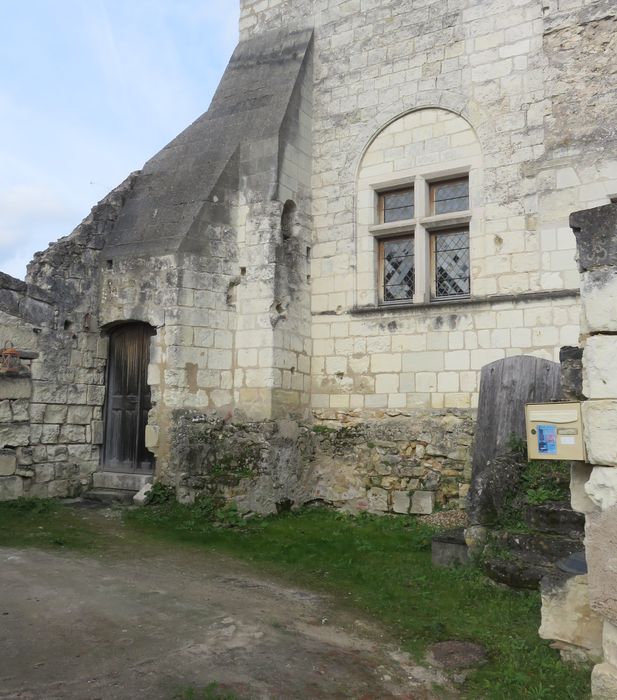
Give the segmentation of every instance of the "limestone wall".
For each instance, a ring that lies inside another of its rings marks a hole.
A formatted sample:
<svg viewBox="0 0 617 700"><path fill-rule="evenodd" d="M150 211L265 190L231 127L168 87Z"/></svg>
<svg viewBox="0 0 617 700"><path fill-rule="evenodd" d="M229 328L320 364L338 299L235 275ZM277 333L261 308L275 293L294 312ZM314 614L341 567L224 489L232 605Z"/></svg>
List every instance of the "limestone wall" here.
<svg viewBox="0 0 617 700"><path fill-rule="evenodd" d="M243 1L240 27L244 36L254 36L285 23L315 27L313 202L315 243L312 250L313 354L313 408L372 409L454 406L473 407L477 400L478 370L483 364L513 354L533 354L557 361L560 345L576 344L579 333L577 311L578 281L568 217L573 208L603 204L617 189L617 161L607 144L616 142L610 114L615 100L615 73L607 64L614 38L615 7L605 0L538 3L527 0L510 7L496 1L429 2L419 5L397 0L375 3L285 0ZM463 170L471 178L471 300L431 301L426 248L416 243L416 272L421 281L411 307L387 308L378 305L376 239L385 232L370 230L376 222L375 191L416 177L435 178Z"/></svg>

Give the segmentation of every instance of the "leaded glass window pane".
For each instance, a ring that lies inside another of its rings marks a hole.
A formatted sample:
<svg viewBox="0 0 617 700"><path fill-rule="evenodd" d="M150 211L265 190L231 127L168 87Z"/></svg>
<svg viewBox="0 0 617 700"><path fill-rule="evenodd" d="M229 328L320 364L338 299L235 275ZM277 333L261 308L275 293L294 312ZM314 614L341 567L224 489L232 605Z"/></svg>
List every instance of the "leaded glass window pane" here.
<svg viewBox="0 0 617 700"><path fill-rule="evenodd" d="M470 268L469 235L468 230L461 231L450 231L442 233L434 234L435 276L435 293L437 298L460 296L466 296L470 294Z"/></svg>
<svg viewBox="0 0 617 700"><path fill-rule="evenodd" d="M383 223L412 219L414 216L414 194L413 187L409 189L401 190L381 194L381 201L383 217Z"/></svg>
<svg viewBox="0 0 617 700"><path fill-rule="evenodd" d="M431 184L431 192L432 214L445 214L460 211L465 211L469 209L469 185L468 178L459 179Z"/></svg>
<svg viewBox="0 0 617 700"><path fill-rule="evenodd" d="M405 237L382 242L383 276L383 298L385 302L392 302L408 300L413 298L415 277L414 262L414 242L412 237Z"/></svg>

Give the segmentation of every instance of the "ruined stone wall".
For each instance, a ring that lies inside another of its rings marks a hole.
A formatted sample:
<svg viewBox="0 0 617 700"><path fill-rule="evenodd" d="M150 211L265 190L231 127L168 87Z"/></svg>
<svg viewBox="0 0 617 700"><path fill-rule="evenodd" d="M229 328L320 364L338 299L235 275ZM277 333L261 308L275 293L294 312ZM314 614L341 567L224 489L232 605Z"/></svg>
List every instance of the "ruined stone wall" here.
<svg viewBox="0 0 617 700"><path fill-rule="evenodd" d="M311 427L290 420L235 421L207 414L180 412L174 418L172 467L179 499L187 503L204 494L215 495L236 503L241 512L273 513L285 507L317 502L344 509L375 513L430 514L435 506L464 507L470 478L474 421L466 411L453 409L410 415L403 413L391 414L388 420L369 419L359 420L355 415L337 416L321 413L316 416L321 422Z"/></svg>
<svg viewBox="0 0 617 700"><path fill-rule="evenodd" d="M13 280L12 285L2 284L0 332L3 342L10 341L21 350L39 354L31 363L30 377L22 379L4 378L2 390L11 404L11 423L4 426L2 440L4 449L15 449L16 469L10 489L3 496L10 499L23 495L39 497L75 495L90 486L100 458L99 452L103 437L103 408L107 342L100 334L98 313L99 293L98 276L100 251L134 178L130 178L93 209L91 213L73 233L54 244L44 253L38 253L29 267L26 282Z"/></svg>

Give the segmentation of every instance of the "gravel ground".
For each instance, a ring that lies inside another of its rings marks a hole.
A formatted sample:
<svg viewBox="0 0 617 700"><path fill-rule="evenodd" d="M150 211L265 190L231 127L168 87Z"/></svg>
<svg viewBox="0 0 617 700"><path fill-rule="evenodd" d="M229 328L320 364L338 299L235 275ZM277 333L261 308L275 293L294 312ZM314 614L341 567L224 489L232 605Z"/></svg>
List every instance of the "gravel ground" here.
<svg viewBox="0 0 617 700"><path fill-rule="evenodd" d="M468 526L468 519L466 511L462 510L448 510L434 513L431 515L419 517L419 521L432 526L445 529L464 527Z"/></svg>

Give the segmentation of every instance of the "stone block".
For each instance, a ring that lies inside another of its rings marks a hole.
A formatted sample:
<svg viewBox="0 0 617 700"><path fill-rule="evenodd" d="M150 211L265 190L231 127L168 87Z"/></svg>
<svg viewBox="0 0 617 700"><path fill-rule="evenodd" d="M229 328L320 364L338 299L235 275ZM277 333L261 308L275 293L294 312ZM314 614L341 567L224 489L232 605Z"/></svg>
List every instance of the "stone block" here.
<svg viewBox="0 0 617 700"><path fill-rule="evenodd" d="M37 483L47 483L51 481L55 478L55 464L39 464L35 466L35 479Z"/></svg>
<svg viewBox="0 0 617 700"><path fill-rule="evenodd" d="M587 331L591 333L617 331L617 268L605 268L584 273L581 277L581 296L582 316Z"/></svg>
<svg viewBox="0 0 617 700"><path fill-rule="evenodd" d="M541 610L542 620L539 634L541 638L558 642L563 655L574 659L598 661L602 659L602 620L590 607L588 575L573 576L563 573L558 573L542 579L541 586L542 606Z"/></svg>
<svg viewBox="0 0 617 700"><path fill-rule="evenodd" d="M589 590L591 608L612 624L617 625L617 586L615 573L617 569L617 506L604 511L586 515L586 533L585 542L586 556L589 573Z"/></svg>
<svg viewBox="0 0 617 700"><path fill-rule="evenodd" d="M25 399L19 399L11 402L11 408L14 422L27 422L30 420L29 407L29 400Z"/></svg>
<svg viewBox="0 0 617 700"><path fill-rule="evenodd" d="M617 667L617 625L614 624L608 621L604 621L602 640L603 644L604 660Z"/></svg>
<svg viewBox="0 0 617 700"><path fill-rule="evenodd" d="M146 505L149 493L152 491L153 485L149 483L143 486L133 498L133 503L138 506L142 506Z"/></svg>
<svg viewBox="0 0 617 700"><path fill-rule="evenodd" d="M43 444L57 444L60 432L60 425L43 425L41 428L40 442Z"/></svg>
<svg viewBox="0 0 617 700"><path fill-rule="evenodd" d="M5 376L0 376L0 400L7 399L27 399L31 397L32 393L32 381L28 378L11 377Z"/></svg>
<svg viewBox="0 0 617 700"><path fill-rule="evenodd" d="M580 462L576 462L571 464L570 473L570 490L571 506L574 511L585 514L586 513L598 511L598 507L589 497L585 490L585 486L589 480L594 466Z"/></svg>
<svg viewBox="0 0 617 700"><path fill-rule="evenodd" d="M159 427L152 425L147 425L145 431L145 445L148 450L153 450L157 448L159 444Z"/></svg>
<svg viewBox="0 0 617 700"><path fill-rule="evenodd" d="M589 463L602 466L617 466L617 441L615 437L615 427L617 423L617 400L600 399L585 401L582 405L582 410L585 442L587 451L587 459Z"/></svg>
<svg viewBox="0 0 617 700"><path fill-rule="evenodd" d="M21 477L17 476L8 476L6 477L0 477L0 501L7 501L14 500L23 496L23 481Z"/></svg>
<svg viewBox="0 0 617 700"><path fill-rule="evenodd" d="M584 487L585 492L593 504L604 511L617 505L617 469L613 467L601 467L597 466L593 468L590 476Z"/></svg>
<svg viewBox="0 0 617 700"><path fill-rule="evenodd" d="M92 419L92 407L82 405L80 406L69 406L67 409L66 419L68 423L76 425L89 425Z"/></svg>
<svg viewBox="0 0 617 700"><path fill-rule="evenodd" d="M395 491L392 495L392 510L396 513L405 514L409 513L410 503L410 496L408 492L404 491Z"/></svg>
<svg viewBox="0 0 617 700"><path fill-rule="evenodd" d="M26 446L29 444L30 436L30 428L28 424L0 424L0 448L9 446L12 447Z"/></svg>
<svg viewBox="0 0 617 700"><path fill-rule="evenodd" d="M92 434L92 443L95 445L99 445L103 444L104 438L104 422L99 420L97 421L93 421L91 426Z"/></svg>
<svg viewBox="0 0 617 700"><path fill-rule="evenodd" d="M15 474L17 463L16 451L9 449L0 449L0 477L11 476Z"/></svg>
<svg viewBox="0 0 617 700"><path fill-rule="evenodd" d="M410 512L413 514L419 514L426 515L433 513L435 501L435 496L434 492L428 491L416 491L412 496L411 508Z"/></svg>
<svg viewBox="0 0 617 700"><path fill-rule="evenodd" d="M58 480L55 480L49 483L48 488L48 493L50 498L66 498L72 495L71 484L68 479L62 479Z"/></svg>
<svg viewBox="0 0 617 700"><path fill-rule="evenodd" d="M617 668L609 663L605 662L595 666L592 672L591 680L592 694L592 698L600 700L615 700L617 697Z"/></svg>
<svg viewBox="0 0 617 700"><path fill-rule="evenodd" d="M11 401L7 400L0 401L0 423L11 423L13 419L12 415L11 406Z"/></svg>
<svg viewBox="0 0 617 700"><path fill-rule="evenodd" d="M32 402L48 404L66 404L68 392L67 386L59 384L55 382L47 381L33 381L32 396Z"/></svg>
<svg viewBox="0 0 617 700"><path fill-rule="evenodd" d="M576 237L579 269L582 272L608 266L617 268L617 205L612 204L601 206L575 212L570 215L570 225Z"/></svg>
<svg viewBox="0 0 617 700"><path fill-rule="evenodd" d="M441 567L450 567L469 564L469 554L466 542L463 528L458 528L434 536L432 540L431 552L432 554L432 565Z"/></svg>
<svg viewBox="0 0 617 700"><path fill-rule="evenodd" d="M85 428L83 425L76 425L66 424L61 427L59 435L59 441L63 443L84 443L86 439Z"/></svg>
<svg viewBox="0 0 617 700"><path fill-rule="evenodd" d="M45 417L42 423L63 423L66 419L67 407L63 404L47 404L45 407Z"/></svg>
<svg viewBox="0 0 617 700"><path fill-rule="evenodd" d="M388 511L388 493L386 490L379 488L370 488L367 494L368 508L370 512L384 512Z"/></svg>
<svg viewBox="0 0 617 700"><path fill-rule="evenodd" d="M583 394L590 399L604 399L617 398L617 336L609 335L596 335L588 338L585 344L583 356Z"/></svg>

